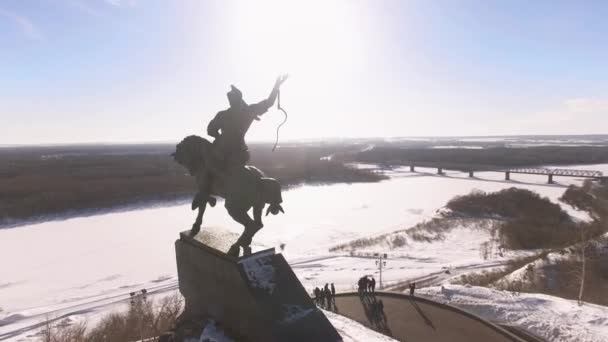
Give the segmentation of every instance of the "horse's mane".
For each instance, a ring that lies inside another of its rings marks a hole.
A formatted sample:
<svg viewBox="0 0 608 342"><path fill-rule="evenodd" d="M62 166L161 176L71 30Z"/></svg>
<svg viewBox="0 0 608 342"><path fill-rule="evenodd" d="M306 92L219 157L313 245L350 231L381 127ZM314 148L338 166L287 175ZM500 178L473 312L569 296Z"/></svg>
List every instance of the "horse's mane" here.
<svg viewBox="0 0 608 342"><path fill-rule="evenodd" d="M198 164L204 162L204 154L206 149L210 148L211 144L208 140L196 135L190 135L185 138L179 143L176 146L176 152L174 153L174 157L177 162L183 165L186 165L192 163Z"/></svg>
<svg viewBox="0 0 608 342"><path fill-rule="evenodd" d="M179 163L185 166L189 165L194 166L205 167L205 154L211 152L212 144L206 139L196 135L190 135L185 138L179 143L176 146L176 151L173 155L175 160ZM261 178L265 177L264 173L261 170L254 166L248 165L244 165L244 168L255 178Z"/></svg>

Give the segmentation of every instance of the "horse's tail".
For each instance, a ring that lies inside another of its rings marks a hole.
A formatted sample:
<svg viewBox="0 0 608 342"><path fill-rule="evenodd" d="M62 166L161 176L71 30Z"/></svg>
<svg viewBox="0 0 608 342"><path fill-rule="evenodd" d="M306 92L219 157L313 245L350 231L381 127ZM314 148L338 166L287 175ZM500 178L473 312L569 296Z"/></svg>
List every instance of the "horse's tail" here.
<svg viewBox="0 0 608 342"><path fill-rule="evenodd" d="M265 202L270 204L269 205L266 212L266 217L270 213L276 216L279 212L284 213L284 210L281 205L282 201L281 187L279 183L275 179L269 178L261 178L263 193L265 197Z"/></svg>
<svg viewBox="0 0 608 342"><path fill-rule="evenodd" d="M261 178L265 177L265 174L258 168L254 166L249 165L245 165L245 168L256 178Z"/></svg>

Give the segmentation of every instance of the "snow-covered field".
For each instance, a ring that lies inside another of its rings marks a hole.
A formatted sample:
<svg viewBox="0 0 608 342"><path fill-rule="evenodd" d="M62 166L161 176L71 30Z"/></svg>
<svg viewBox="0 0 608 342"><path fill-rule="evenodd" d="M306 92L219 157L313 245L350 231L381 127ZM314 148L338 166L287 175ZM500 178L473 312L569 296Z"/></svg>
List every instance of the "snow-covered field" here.
<svg viewBox="0 0 608 342"><path fill-rule="evenodd" d="M444 279L441 275L449 268L451 278L463 273L472 272L478 272L486 268L492 268L503 265L509 258L531 255L527 251L508 252L501 258L497 257L485 260L481 256L479 250L480 244L489 240L490 236L489 232L474 228L458 227L445 234L444 238L431 243L412 240L407 240L407 245L389 250L387 264L383 268L383 286L395 285L408 279L418 279L429 276L434 276L435 280ZM375 251L382 251L374 247L368 247L357 250L353 255L341 253L336 253L317 258L298 260L294 260L289 263L305 286L310 289L316 286L322 287L326 283L334 283L338 290L356 291L356 280L363 275L372 275L379 281L378 268L375 263L377 259L370 255Z"/></svg>
<svg viewBox="0 0 608 342"><path fill-rule="evenodd" d="M421 296L462 308L479 316L497 323L507 324L524 328L533 334L553 342L599 342L608 341L608 307L590 304L578 306L576 301L540 294L514 294L510 292L495 290L483 287L451 285L440 287L423 288L416 292Z"/></svg>
<svg viewBox="0 0 608 342"><path fill-rule="evenodd" d="M41 223L17 228L0 230L0 340L7 338L17 339L32 333L30 326L48 317L96 315L115 308L117 302L127 300L129 292L144 288L159 293L175 290L177 282L173 241L178 238L178 233L189 228L195 216L187 204L170 207L159 207ZM475 179L469 179L467 173L449 172L443 176L436 175L435 170L419 168L415 174L403 169L391 171L392 179L378 183L318 186L303 186L284 193L286 215L265 218L265 227L254 238L259 248L285 245L284 254L308 290L332 281L339 290L351 289L362 274L375 274L375 260L328 252L329 247L354 239L407 228L430 218L453 196L467 193L474 189L494 191L514 186L533 190L557 202L567 185L582 182L577 179L556 177L557 184L545 184L547 177L530 175L511 175L512 181L506 182L502 173L478 172ZM417 243L389 258L383 277L389 283L439 272L445 267L470 269L496 266L502 260L482 260L476 247L489 236L464 227L453 231L444 241L432 243ZM221 205L206 212L204 226L240 234L241 228L231 220ZM584 166L608 172L608 165ZM585 215L570 208L565 208L573 215L585 219Z"/></svg>

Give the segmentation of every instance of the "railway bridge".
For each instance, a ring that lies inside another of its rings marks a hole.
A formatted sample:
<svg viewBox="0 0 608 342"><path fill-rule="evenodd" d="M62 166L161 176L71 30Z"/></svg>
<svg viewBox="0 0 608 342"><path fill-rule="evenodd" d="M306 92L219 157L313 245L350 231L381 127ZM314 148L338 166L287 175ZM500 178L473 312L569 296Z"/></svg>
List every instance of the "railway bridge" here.
<svg viewBox="0 0 608 342"><path fill-rule="evenodd" d="M464 164L445 163L414 162L410 162L405 165L409 165L411 172L416 172L416 167L431 168L436 168L439 175L444 174L444 170L452 170L468 172L470 178L473 178L475 172L497 172L504 173L506 180L511 180L511 174L521 174L544 175L548 177L548 183L553 185L555 176L581 178L586 178L602 180L606 180L601 171L591 170L584 170L553 168L533 167L511 168L502 168L493 166Z"/></svg>

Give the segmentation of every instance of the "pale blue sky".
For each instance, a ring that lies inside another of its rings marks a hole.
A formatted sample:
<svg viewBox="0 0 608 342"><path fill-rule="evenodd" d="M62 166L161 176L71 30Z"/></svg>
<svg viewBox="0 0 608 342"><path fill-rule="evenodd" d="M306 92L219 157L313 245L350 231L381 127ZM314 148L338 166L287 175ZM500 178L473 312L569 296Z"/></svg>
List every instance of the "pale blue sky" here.
<svg viewBox="0 0 608 342"><path fill-rule="evenodd" d="M228 105L225 95L232 83L240 87L249 103L266 97L278 72L288 72L291 76L283 88L283 105L291 116L281 133L284 139L348 137L534 134L587 134L608 133L608 1L427 1L318 1L74 0L0 0L0 144L154 141L178 140L191 133L204 134L207 121ZM283 116L273 109L261 121L254 124L247 139L273 141L275 128Z"/></svg>

